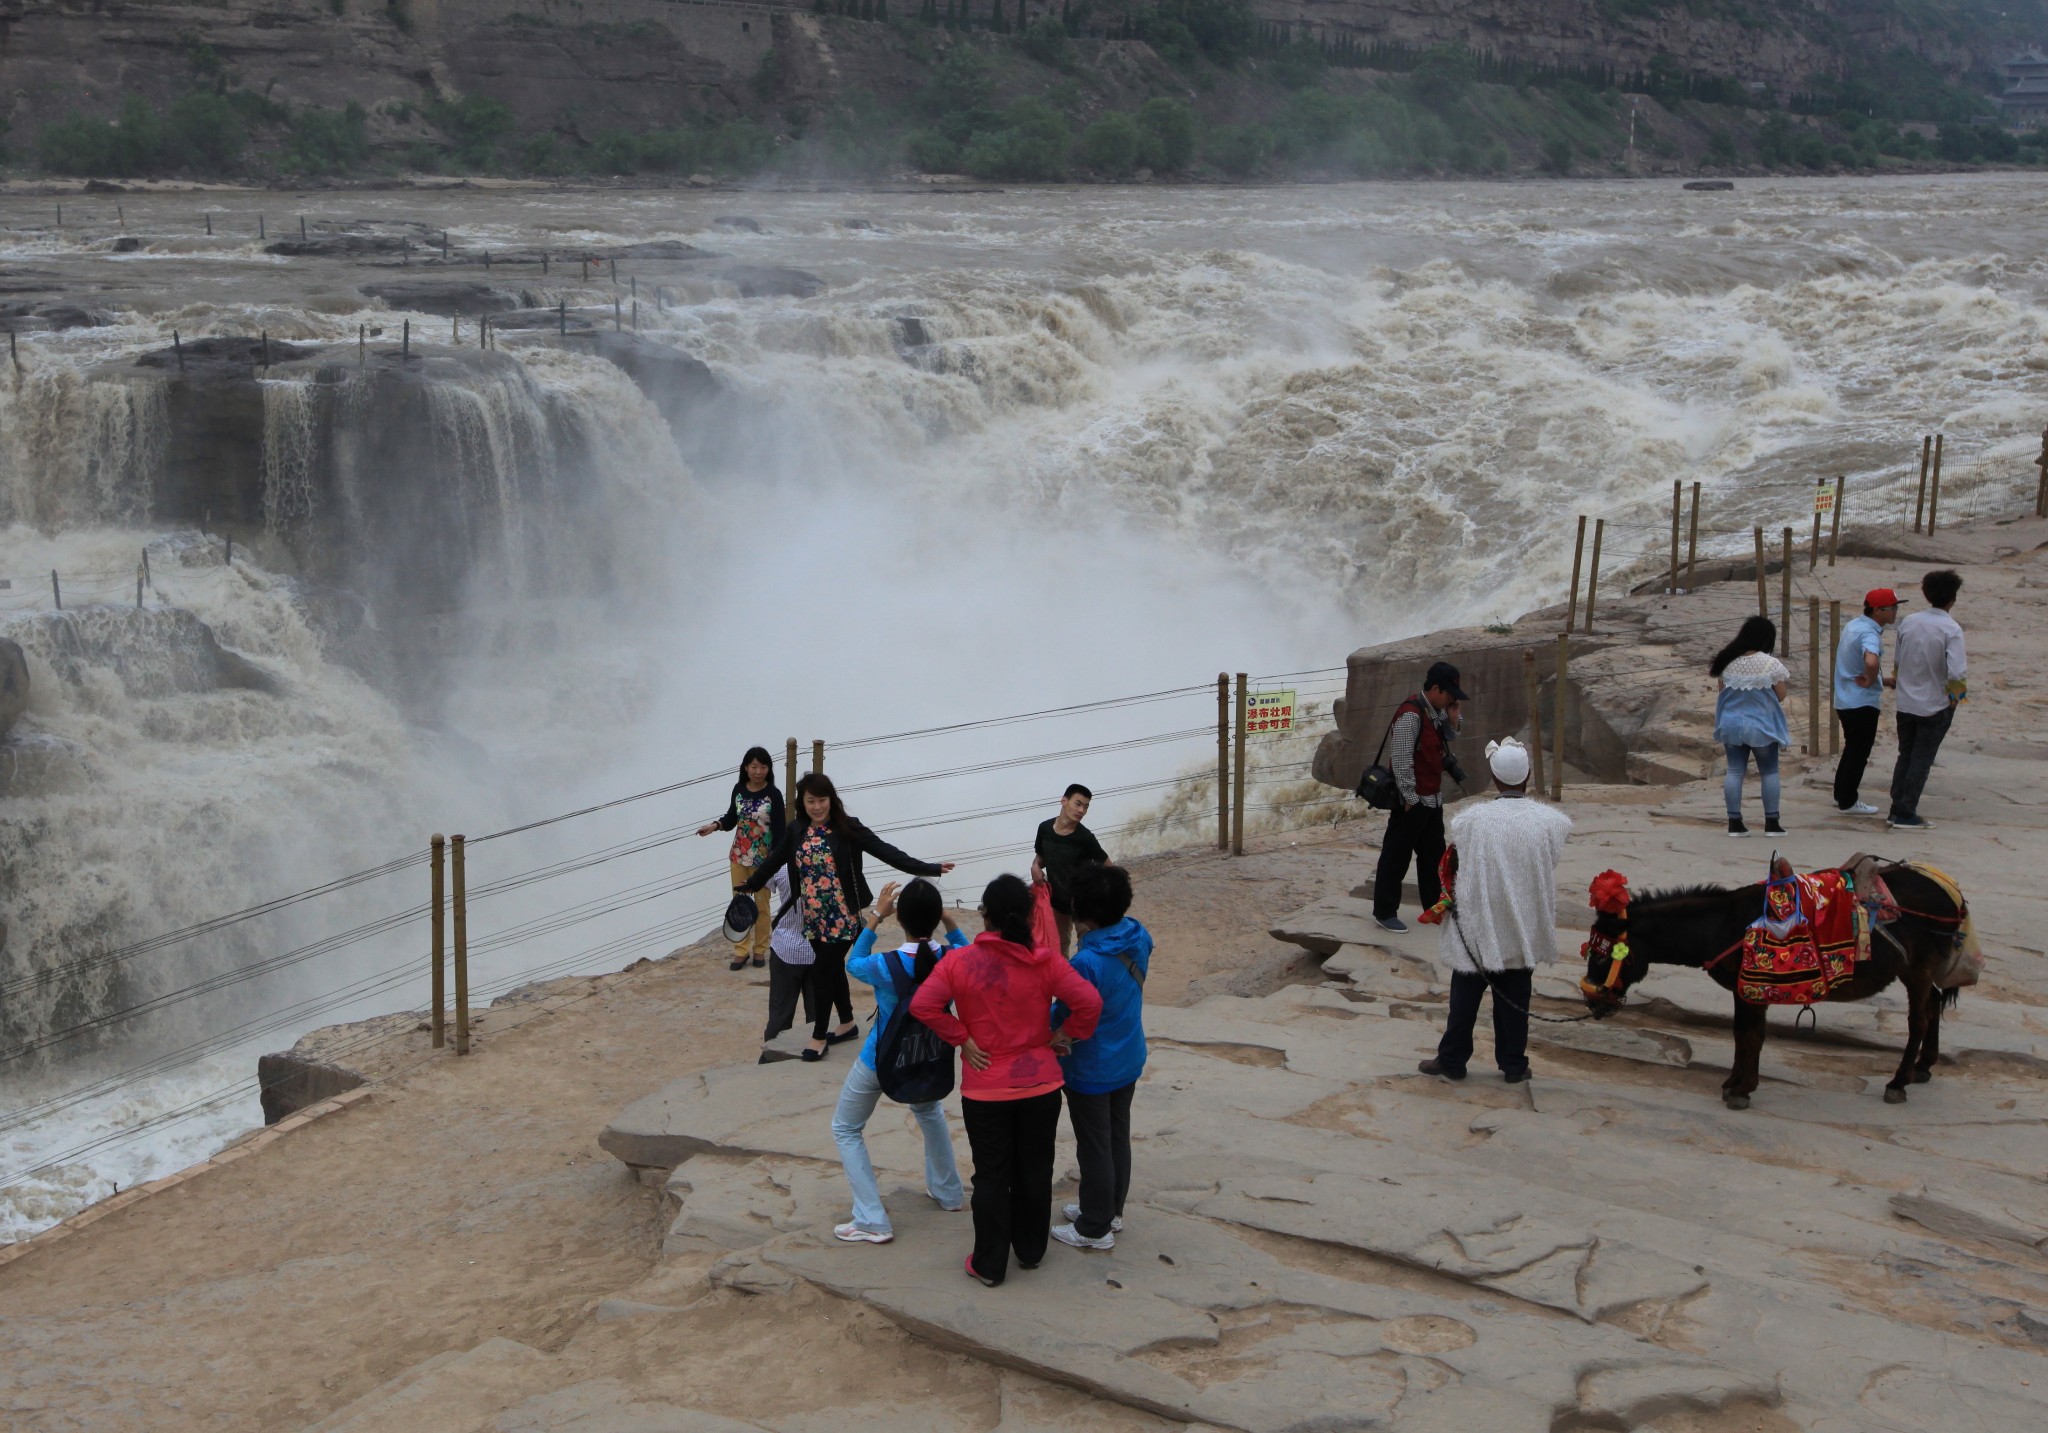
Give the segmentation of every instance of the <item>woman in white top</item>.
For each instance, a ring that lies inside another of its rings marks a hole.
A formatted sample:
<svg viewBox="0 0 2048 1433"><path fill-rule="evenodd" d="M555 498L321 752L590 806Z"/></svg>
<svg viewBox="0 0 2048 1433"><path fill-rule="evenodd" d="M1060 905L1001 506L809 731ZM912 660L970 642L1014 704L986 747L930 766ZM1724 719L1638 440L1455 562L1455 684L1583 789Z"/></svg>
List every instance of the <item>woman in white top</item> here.
<svg viewBox="0 0 2048 1433"><path fill-rule="evenodd" d="M1715 655L1708 672L1722 682L1716 704L1714 738L1724 745L1728 764L1724 785L1729 836L1749 836L1741 814L1742 791L1748 763L1753 757L1759 773L1766 833L1784 834L1780 813L1779 751L1791 741L1782 704L1791 674L1772 653L1777 639L1775 624L1760 615L1746 619L1735 639Z"/></svg>

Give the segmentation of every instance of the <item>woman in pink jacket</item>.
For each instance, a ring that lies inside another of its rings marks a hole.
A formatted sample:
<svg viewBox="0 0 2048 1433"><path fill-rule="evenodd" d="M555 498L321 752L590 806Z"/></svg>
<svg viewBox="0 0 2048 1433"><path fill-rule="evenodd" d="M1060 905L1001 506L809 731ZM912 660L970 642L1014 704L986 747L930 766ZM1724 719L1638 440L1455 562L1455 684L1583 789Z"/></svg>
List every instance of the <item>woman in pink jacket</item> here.
<svg viewBox="0 0 2048 1433"><path fill-rule="evenodd" d="M1100 993L1061 956L1046 884L1029 887L1016 875L1002 875L986 886L981 908L985 929L973 943L944 957L912 997L909 1013L949 1043L963 1049L962 1108L974 1164L972 1206L976 1240L965 1271L991 1288L1003 1282L1013 1249L1021 1268L1036 1268L1049 1241L1054 1143L1061 1111L1062 1070L1052 1045L1051 1010L1056 998L1070 1010L1060 1033L1079 1041L1093 1033L1102 1008Z"/></svg>

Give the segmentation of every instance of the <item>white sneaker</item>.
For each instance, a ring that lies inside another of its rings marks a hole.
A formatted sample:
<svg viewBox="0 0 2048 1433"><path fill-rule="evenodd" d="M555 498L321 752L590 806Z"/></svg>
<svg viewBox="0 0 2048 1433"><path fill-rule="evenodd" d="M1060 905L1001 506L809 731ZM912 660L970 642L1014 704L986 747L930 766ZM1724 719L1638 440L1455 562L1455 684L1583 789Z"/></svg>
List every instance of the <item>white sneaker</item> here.
<svg viewBox="0 0 2048 1433"><path fill-rule="evenodd" d="M849 1222L835 1226L833 1233L837 1239L847 1242L864 1242L882 1244L893 1241L893 1232L880 1232L863 1229L855 1223Z"/></svg>
<svg viewBox="0 0 2048 1433"><path fill-rule="evenodd" d="M1080 1234L1072 1223L1052 1227L1050 1233L1053 1238L1072 1247L1095 1250L1108 1250L1114 1248L1115 1236L1113 1231L1096 1239Z"/></svg>
<svg viewBox="0 0 2048 1433"><path fill-rule="evenodd" d="M926 1189L927 1198L931 1199L943 1212L960 1212L967 1207L965 1201L949 1205L943 1203L936 1194Z"/></svg>
<svg viewBox="0 0 2048 1433"><path fill-rule="evenodd" d="M1062 1210L1063 1216L1071 1222L1077 1221L1081 1216L1081 1209L1079 1205L1071 1203L1063 1205ZM1113 1217L1111 1224L1111 1232L1121 1232L1124 1228L1124 1221L1119 1217Z"/></svg>
<svg viewBox="0 0 2048 1433"><path fill-rule="evenodd" d="M1859 801L1850 806L1837 808L1839 814L1864 816L1880 814L1874 805Z"/></svg>

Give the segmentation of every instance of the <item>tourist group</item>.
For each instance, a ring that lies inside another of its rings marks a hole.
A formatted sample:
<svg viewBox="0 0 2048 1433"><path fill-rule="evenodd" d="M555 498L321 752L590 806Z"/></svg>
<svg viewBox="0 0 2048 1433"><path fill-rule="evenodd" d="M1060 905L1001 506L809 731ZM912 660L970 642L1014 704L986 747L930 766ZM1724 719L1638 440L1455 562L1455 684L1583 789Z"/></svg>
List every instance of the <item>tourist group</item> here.
<svg viewBox="0 0 2048 1433"><path fill-rule="evenodd" d="M852 1217L833 1231L844 1242L888 1243L895 1237L863 1133L884 1094L908 1105L924 1136L926 1193L942 1210L962 1210L964 1191L941 1098L953 1088L952 1048L959 1050L961 1107L973 1160L973 1246L964 1271L991 1288L1004 1282L1012 1255L1020 1268L1036 1268L1053 1238L1079 1249L1110 1250L1120 1229L1131 1176L1130 1105L1146 1059L1142 997L1152 951L1151 935L1130 915L1132 883L1082 823L1093 797L1083 785L1069 786L1056 815L1039 826L1029 882L1008 873L988 882L977 910L982 929L971 941L953 921L931 879L954 868L908 856L847 813L831 779L815 771L796 782L797 811L787 813L765 749L748 750L725 813L698 832L732 831L734 969L766 962L770 969L769 1040L789 1029L800 996L812 1025L801 1059L814 1062L862 1034L851 1009L850 977L874 987L877 1010L841 1091L831 1124L852 1193ZM1056 1228L1050 1220L1055 1141L1063 1102L1074 1131L1081 1173L1078 1199ZM868 855L918 879L872 893L863 868ZM893 915L907 940L893 950L876 949L876 932Z"/></svg>

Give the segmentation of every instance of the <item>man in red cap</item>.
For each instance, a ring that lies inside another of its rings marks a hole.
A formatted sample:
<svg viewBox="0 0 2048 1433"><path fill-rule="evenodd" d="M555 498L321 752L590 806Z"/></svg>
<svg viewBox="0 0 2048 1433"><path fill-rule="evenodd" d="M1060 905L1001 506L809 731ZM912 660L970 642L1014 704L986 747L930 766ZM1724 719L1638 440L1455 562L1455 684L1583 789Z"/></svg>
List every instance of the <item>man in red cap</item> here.
<svg viewBox="0 0 2048 1433"><path fill-rule="evenodd" d="M1883 687L1892 685L1894 679L1881 677L1882 630L1896 622L1900 600L1893 588L1877 588L1865 594L1863 614L1846 624L1840 636L1834 670L1834 704L1843 735L1843 748L1834 777L1833 795L1836 808L1844 814L1877 815L1877 808L1860 800L1860 786L1880 722Z"/></svg>

